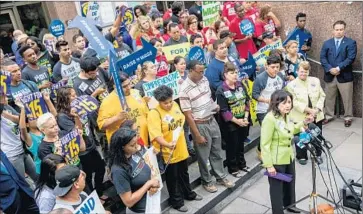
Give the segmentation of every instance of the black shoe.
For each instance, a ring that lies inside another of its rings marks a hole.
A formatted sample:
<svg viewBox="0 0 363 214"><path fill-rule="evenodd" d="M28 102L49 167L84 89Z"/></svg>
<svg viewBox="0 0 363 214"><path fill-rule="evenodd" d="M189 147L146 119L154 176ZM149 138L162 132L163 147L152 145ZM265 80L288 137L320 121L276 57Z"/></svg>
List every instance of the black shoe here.
<svg viewBox="0 0 363 214"><path fill-rule="evenodd" d="M285 209L289 212L294 213L302 213L299 211L294 209L297 209L295 208L289 208Z"/></svg>

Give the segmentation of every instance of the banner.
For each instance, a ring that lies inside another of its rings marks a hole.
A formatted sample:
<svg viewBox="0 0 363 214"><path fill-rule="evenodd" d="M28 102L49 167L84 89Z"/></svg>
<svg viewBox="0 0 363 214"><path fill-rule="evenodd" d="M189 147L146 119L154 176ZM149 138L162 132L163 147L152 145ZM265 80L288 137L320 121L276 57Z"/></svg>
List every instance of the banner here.
<svg viewBox="0 0 363 214"><path fill-rule="evenodd" d="M116 90L120 101L121 106L124 111L127 111L128 107L126 100L124 96L123 89L122 89L120 80L118 72L119 70L118 65L117 67L116 62L117 58L115 54L112 50L109 50L109 70L112 77L114 81Z"/></svg>
<svg viewBox="0 0 363 214"><path fill-rule="evenodd" d="M49 26L49 30L50 32L53 36L58 37L64 35L65 29L65 27L62 21L58 19L53 19L55 20L52 20Z"/></svg>
<svg viewBox="0 0 363 214"><path fill-rule="evenodd" d="M203 1L202 4L202 11L203 23L203 27L209 27L219 19L220 2L212 1Z"/></svg>
<svg viewBox="0 0 363 214"><path fill-rule="evenodd" d="M11 74L9 72L5 71L1 71L0 85L1 87L0 91L0 95L3 96L9 95L11 94L10 90L11 78Z"/></svg>
<svg viewBox="0 0 363 214"><path fill-rule="evenodd" d="M102 214L106 213L106 212L102 204L96 191L95 189L83 202L75 211L74 213L77 214L89 214L93 213Z"/></svg>
<svg viewBox="0 0 363 214"><path fill-rule="evenodd" d="M61 150L62 156L69 162L66 164L70 164L75 165L79 163L79 159L78 155L80 151L80 136L78 132L79 131L75 129L62 137L61 139L60 137Z"/></svg>
<svg viewBox="0 0 363 214"><path fill-rule="evenodd" d="M202 48L198 47L194 47L192 48L191 48L188 54L188 57L189 61L193 60L197 60L202 63L205 64L205 57L204 50Z"/></svg>
<svg viewBox="0 0 363 214"><path fill-rule="evenodd" d="M242 35L243 34L247 36L249 35L253 35L255 31L254 25L249 19L245 19L241 21L239 25Z"/></svg>
<svg viewBox="0 0 363 214"><path fill-rule="evenodd" d="M159 166L157 160L156 154L154 153L154 149L155 148L151 147L147 149L147 150L143 156L144 159L146 164L150 167L151 171L151 178L154 178L159 180L160 187L159 190L160 192L163 187L163 182L161 176L160 169L159 171Z"/></svg>
<svg viewBox="0 0 363 214"><path fill-rule="evenodd" d="M76 110L77 115L79 115L81 119L86 119L87 116L97 111L99 107L99 104L96 98L93 97L88 95L83 95L76 98L76 99L71 102L71 108L75 108Z"/></svg>
<svg viewBox="0 0 363 214"><path fill-rule="evenodd" d="M143 48L137 51L132 54L125 57L124 58L117 61L117 67L118 67L124 72L131 76L135 73L136 70L138 65L143 63L146 61L150 61L154 62L156 57L157 49L154 47L152 45L142 38L141 39L143 46Z"/></svg>
<svg viewBox="0 0 363 214"><path fill-rule="evenodd" d="M113 45L108 41L105 38L102 34L96 27L94 22L93 21L86 18L80 16L76 16L72 21L68 27L69 29L74 28L78 28L82 32L89 42L90 46L95 50L100 58L103 58L108 56L108 51L111 47L113 50Z"/></svg>
<svg viewBox="0 0 363 214"><path fill-rule="evenodd" d="M307 45L307 43L312 37L312 35L305 32L305 31L298 28L295 28L287 37L285 41L283 42L283 46L285 46L289 40L295 40L299 43L298 44L299 53L303 54L305 57L306 53L305 52L301 50L301 49L303 45Z"/></svg>
<svg viewBox="0 0 363 214"><path fill-rule="evenodd" d="M256 71L256 67L257 67L255 60L249 50L248 53L248 59L242 66L243 73L244 71L249 77L253 76Z"/></svg>
<svg viewBox="0 0 363 214"><path fill-rule="evenodd" d="M143 88L145 93L145 96L149 97L153 97L153 91L158 87L162 85L165 85L173 89L173 99L177 99L179 96L179 86L178 81L180 78L179 72L174 72L168 75L157 79L153 81L149 82L143 84Z"/></svg>
<svg viewBox="0 0 363 214"><path fill-rule="evenodd" d="M38 118L45 113L49 112L45 102L45 101L41 93L42 92L37 92L33 93L20 97L20 100L24 105L26 111L26 115L28 119L33 120Z"/></svg>
<svg viewBox="0 0 363 214"><path fill-rule="evenodd" d="M271 50L281 48L283 48L281 39L280 39L275 42L269 45L267 45L258 50L254 55L253 53L253 58L254 58L257 65L258 66L262 67L265 66L266 60L269 55Z"/></svg>
<svg viewBox="0 0 363 214"><path fill-rule="evenodd" d="M183 43L175 45L168 46L162 47L162 51L163 51L167 60L168 61L172 61L177 56L185 57L189 51L190 49L190 43L188 42L184 43Z"/></svg>
<svg viewBox="0 0 363 214"><path fill-rule="evenodd" d="M57 90L62 87L67 85L68 81L69 80L62 80L54 84L52 84L51 88L50 97L54 99L57 97Z"/></svg>

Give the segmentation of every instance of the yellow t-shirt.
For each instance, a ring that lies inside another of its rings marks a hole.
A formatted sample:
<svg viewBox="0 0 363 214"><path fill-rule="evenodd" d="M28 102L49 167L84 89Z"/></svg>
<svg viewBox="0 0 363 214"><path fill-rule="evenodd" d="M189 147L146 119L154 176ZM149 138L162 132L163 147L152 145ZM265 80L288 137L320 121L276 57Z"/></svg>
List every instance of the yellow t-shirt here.
<svg viewBox="0 0 363 214"><path fill-rule="evenodd" d="M144 100L140 95L138 90L131 89L130 95L125 97L127 103L130 110L128 113L128 119L135 120L139 128L139 133L146 147L148 144L148 136L147 117L149 110ZM105 98L101 104L97 121L99 127L102 128L106 119L110 118L116 115L123 110L118 97L116 91L112 91L110 95ZM106 129L106 137L109 144L111 139L112 134L120 128L121 122L119 122L114 124L110 127Z"/></svg>
<svg viewBox="0 0 363 214"><path fill-rule="evenodd" d="M183 127L185 120L185 116L181 111L177 103L173 101L173 106L170 111L166 111L162 109L159 105L154 109L149 111L148 120L148 125L150 140L155 148L160 151L160 144L154 138L162 136L166 141L171 143L173 139L173 131L179 127L181 129L175 148L169 163L176 163L184 160L188 158L188 153ZM172 150L163 146L162 148L163 158L166 163L169 160Z"/></svg>

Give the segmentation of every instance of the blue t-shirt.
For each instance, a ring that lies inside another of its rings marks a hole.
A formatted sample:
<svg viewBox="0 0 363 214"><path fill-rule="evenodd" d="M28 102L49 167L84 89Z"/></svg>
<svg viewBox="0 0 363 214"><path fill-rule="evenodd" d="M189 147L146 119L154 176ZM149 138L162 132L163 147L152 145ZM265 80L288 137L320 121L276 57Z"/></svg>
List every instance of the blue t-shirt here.
<svg viewBox="0 0 363 214"><path fill-rule="evenodd" d="M22 80L19 85L15 86L10 86L11 96L10 100L11 99L16 99L25 95L27 95L31 93L38 92L39 90L34 82L25 80ZM25 81L26 83L26 84L24 83Z"/></svg>
<svg viewBox="0 0 363 214"><path fill-rule="evenodd" d="M31 136L32 143L31 147L28 147L28 150L32 153L34 157L34 161L36 168L36 173L39 174L40 174L40 170L41 162L40 158L38 156L38 150L39 146L41 143L44 136L43 134L39 135L33 134L35 133L30 132L30 136Z"/></svg>

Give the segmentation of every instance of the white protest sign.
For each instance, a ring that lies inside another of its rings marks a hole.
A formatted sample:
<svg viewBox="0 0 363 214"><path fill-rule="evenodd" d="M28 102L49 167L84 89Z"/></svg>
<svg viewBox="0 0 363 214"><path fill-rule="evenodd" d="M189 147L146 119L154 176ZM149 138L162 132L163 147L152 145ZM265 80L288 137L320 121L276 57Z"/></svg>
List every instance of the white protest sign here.
<svg viewBox="0 0 363 214"><path fill-rule="evenodd" d="M267 58L269 55L271 50L281 48L283 48L281 39L280 39L275 42L269 45L267 45L258 50L254 55L253 53L253 58L254 58L257 65L258 66L262 67L265 65Z"/></svg>
<svg viewBox="0 0 363 214"><path fill-rule="evenodd" d="M162 189L163 185L163 184L160 171L159 168L156 155L153 150L155 149L152 147L150 147L145 153L143 156L143 160L144 159L146 164L150 167L151 171L151 178L155 178L159 180L159 182L160 186L159 191Z"/></svg>
<svg viewBox="0 0 363 214"><path fill-rule="evenodd" d="M219 16L220 4L220 2L214 1L203 1L202 4L202 8L203 26L206 27L210 27L214 22L218 20Z"/></svg>
<svg viewBox="0 0 363 214"><path fill-rule="evenodd" d="M95 189L83 202L75 211L74 213L77 214L91 214L89 213L96 214L102 214L106 213L106 212L102 204L96 191Z"/></svg>
<svg viewBox="0 0 363 214"><path fill-rule="evenodd" d="M149 213L156 214L161 213L161 191L159 191L152 195L150 195L147 191L146 203L145 213Z"/></svg>

